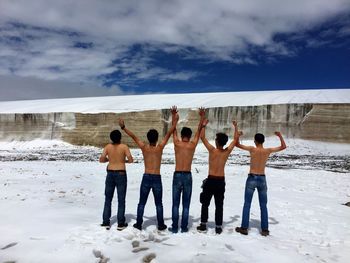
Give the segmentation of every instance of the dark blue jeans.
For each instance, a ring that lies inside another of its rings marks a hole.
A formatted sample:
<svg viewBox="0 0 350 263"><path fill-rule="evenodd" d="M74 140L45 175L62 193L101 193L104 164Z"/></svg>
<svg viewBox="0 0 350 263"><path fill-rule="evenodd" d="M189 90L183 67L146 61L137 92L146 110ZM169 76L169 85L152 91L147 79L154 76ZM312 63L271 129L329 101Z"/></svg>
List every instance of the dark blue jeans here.
<svg viewBox="0 0 350 263"><path fill-rule="evenodd" d="M127 176L125 171L121 171L119 172L115 171L111 172L112 171L107 171L107 175L105 183L105 199L103 215L103 224L110 224L111 210L111 205L114 194L115 188L117 188L118 205L118 209L117 216L118 224L122 224L125 223L125 200L127 188Z"/></svg>
<svg viewBox="0 0 350 263"><path fill-rule="evenodd" d="M181 194L182 192L182 204L183 208L182 212L181 229L186 231L188 226L189 210L191 198L192 190L192 176L191 172L174 172L173 181L173 193L172 198L173 196L172 215L172 227L174 230L178 230L179 213L179 209Z"/></svg>
<svg viewBox="0 0 350 263"><path fill-rule="evenodd" d="M138 206L137 211L137 225L142 226L143 220L144 209L147 201L150 190L152 190L154 197L156 209L157 216L158 226L163 226L164 224L163 212L162 197L162 184L161 177L160 175L148 174L144 174L142 180L140 188L140 197Z"/></svg>
<svg viewBox="0 0 350 263"><path fill-rule="evenodd" d="M249 223L250 211L251 203L255 189L255 187L258 191L259 202L261 215L261 230L268 230L268 222L267 199L267 187L266 180L265 176L260 176L249 174L246 183L245 190L244 203L241 228L249 228Z"/></svg>

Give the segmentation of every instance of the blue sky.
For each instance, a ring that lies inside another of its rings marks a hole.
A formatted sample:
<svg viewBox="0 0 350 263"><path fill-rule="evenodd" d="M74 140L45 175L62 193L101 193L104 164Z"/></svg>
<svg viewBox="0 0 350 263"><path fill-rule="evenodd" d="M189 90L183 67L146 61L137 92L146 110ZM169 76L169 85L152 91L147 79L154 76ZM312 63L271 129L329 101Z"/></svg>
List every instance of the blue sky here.
<svg viewBox="0 0 350 263"><path fill-rule="evenodd" d="M2 0L0 4L0 100L122 95L127 94L205 92L289 89L350 88L350 0L297 0L291 1L269 0L248 0L244 1L224 0L202 0L182 1L151 0L147 1L125 0L111 0L99 1L93 0L59 1L31 0Z"/></svg>

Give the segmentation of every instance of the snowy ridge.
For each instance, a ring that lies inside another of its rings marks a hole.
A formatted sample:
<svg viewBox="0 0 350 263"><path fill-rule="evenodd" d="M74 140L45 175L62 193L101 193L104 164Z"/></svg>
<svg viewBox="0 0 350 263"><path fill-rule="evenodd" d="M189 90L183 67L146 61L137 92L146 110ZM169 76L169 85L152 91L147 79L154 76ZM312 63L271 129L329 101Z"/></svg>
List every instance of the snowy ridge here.
<svg viewBox="0 0 350 263"><path fill-rule="evenodd" d="M99 112L113 112L117 113L164 109L169 108L173 105L177 105L180 108L197 108L203 106L208 108L215 107L240 106L252 106L282 104L325 103L346 104L350 103L350 89L327 89L323 90L300 90L266 91L234 92L208 93L169 94L136 95L101 97L76 98L62 99L36 100L0 102L0 113L37 113L60 112L101 113Z"/></svg>

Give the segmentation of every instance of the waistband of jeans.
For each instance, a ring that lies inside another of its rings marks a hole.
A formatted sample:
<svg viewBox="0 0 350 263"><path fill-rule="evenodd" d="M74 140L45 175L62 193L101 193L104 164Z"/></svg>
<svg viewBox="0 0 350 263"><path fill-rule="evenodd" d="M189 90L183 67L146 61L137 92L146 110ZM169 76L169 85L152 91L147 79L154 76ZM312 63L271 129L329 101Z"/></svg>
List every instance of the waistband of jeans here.
<svg viewBox="0 0 350 263"><path fill-rule="evenodd" d="M221 181L225 181L225 177L223 176L218 176L208 175L207 179L208 178L209 179Z"/></svg>
<svg viewBox="0 0 350 263"><path fill-rule="evenodd" d="M161 175L159 174L153 174L145 173L142 175L146 176L155 177L161 177Z"/></svg>
<svg viewBox="0 0 350 263"><path fill-rule="evenodd" d="M264 178L265 174L259 174L249 173L248 176L263 176Z"/></svg>
<svg viewBox="0 0 350 263"><path fill-rule="evenodd" d="M191 171L175 171L174 174L191 174Z"/></svg>
<svg viewBox="0 0 350 263"><path fill-rule="evenodd" d="M126 174L126 170L115 170L107 169L107 172L115 173Z"/></svg>

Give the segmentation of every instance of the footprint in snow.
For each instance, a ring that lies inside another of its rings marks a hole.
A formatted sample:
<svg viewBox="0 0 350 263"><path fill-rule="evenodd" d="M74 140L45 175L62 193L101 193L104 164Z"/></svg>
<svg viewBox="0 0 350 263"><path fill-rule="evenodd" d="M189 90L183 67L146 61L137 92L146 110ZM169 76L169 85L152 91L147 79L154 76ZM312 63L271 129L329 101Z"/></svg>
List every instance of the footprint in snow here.
<svg viewBox="0 0 350 263"><path fill-rule="evenodd" d="M17 242L13 242L1 248L1 250L4 250L14 246L18 244Z"/></svg>
<svg viewBox="0 0 350 263"><path fill-rule="evenodd" d="M234 251L235 250L231 245L227 244L225 244L225 247L231 251Z"/></svg>
<svg viewBox="0 0 350 263"><path fill-rule="evenodd" d="M93 253L95 257L100 259L99 262L100 263L107 263L110 259L104 256L101 251L97 250L96 251L94 248Z"/></svg>
<svg viewBox="0 0 350 263"><path fill-rule="evenodd" d="M156 259L156 255L155 253L152 253L145 255L142 260L143 260L143 263L150 263L155 257Z"/></svg>
<svg viewBox="0 0 350 263"><path fill-rule="evenodd" d="M132 251L133 253L137 253L141 251L144 251L150 249L147 247L140 247L140 241L136 240L135 240L131 243L133 248Z"/></svg>

